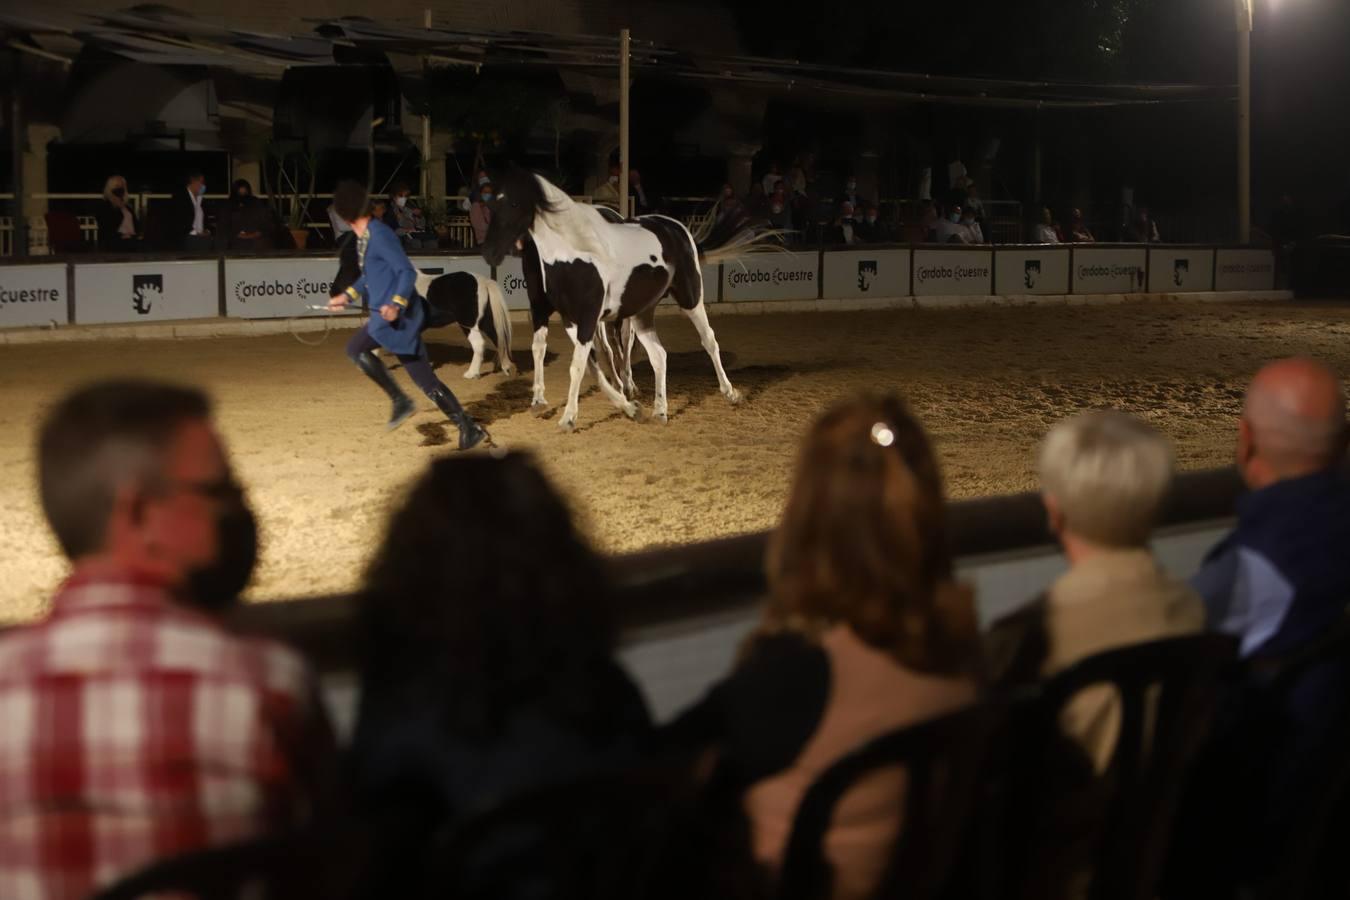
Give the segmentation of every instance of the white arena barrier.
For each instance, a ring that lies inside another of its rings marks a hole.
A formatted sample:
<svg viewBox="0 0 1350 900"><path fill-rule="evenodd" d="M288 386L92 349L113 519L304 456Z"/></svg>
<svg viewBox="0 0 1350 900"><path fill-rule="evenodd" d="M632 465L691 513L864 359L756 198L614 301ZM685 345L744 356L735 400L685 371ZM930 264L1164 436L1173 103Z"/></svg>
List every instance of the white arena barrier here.
<svg viewBox="0 0 1350 900"><path fill-rule="evenodd" d="M1065 295L1069 294L1072 250L1068 247L1057 245L1035 245L996 249L994 256L994 294L1002 296L1031 295Z"/></svg>
<svg viewBox="0 0 1350 900"><path fill-rule="evenodd" d="M134 262L79 264L74 266L74 324L140 323L216 317L221 314L220 265L218 260L167 261L148 259Z"/></svg>
<svg viewBox="0 0 1350 900"><path fill-rule="evenodd" d="M67 266L63 263L53 264L13 265L0 267L0 328L62 325L68 323L70 311L70 297Z"/></svg>

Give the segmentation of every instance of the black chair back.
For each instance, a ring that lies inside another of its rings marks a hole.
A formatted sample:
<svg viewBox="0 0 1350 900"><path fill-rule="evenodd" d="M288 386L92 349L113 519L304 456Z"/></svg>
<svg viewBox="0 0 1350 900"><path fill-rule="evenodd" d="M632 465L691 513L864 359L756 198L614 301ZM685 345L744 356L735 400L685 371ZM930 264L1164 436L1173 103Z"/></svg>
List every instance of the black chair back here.
<svg viewBox="0 0 1350 900"><path fill-rule="evenodd" d="M1032 715L1018 724L1004 859L1016 896L1040 896L1063 886L1065 841L1082 841L1092 900L1154 900L1169 842L1171 821L1188 771L1208 733L1224 678L1234 664L1237 642L1225 635L1203 634L1122 647L1089 657L1047 681ZM1060 724L1065 710L1085 689L1113 689L1120 719L1116 739L1101 773ZM1045 872L1056 872L1053 882L1044 881Z"/></svg>
<svg viewBox="0 0 1350 900"><path fill-rule="evenodd" d="M877 897L923 900L944 896L951 887L954 866L967 835L992 737L1003 727L1015 702L1010 695L988 699L957 712L882 735L832 765L809 787L798 808L779 877L778 900L813 900L831 895L833 872L822 847L837 805L849 790L862 779L882 769L904 768L908 785L900 811L901 829L888 869L878 889Z"/></svg>
<svg viewBox="0 0 1350 900"><path fill-rule="evenodd" d="M364 862L365 838L355 827L340 826L278 835L197 851L158 861L96 893L89 900L140 900L168 895L195 900L347 900L354 879Z"/></svg>

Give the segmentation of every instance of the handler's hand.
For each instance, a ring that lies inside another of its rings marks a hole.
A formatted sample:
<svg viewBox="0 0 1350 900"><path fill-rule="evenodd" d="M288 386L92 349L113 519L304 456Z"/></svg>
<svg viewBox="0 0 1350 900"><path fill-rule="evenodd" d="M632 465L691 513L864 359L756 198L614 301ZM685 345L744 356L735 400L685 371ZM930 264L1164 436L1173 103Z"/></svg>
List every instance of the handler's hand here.
<svg viewBox="0 0 1350 900"><path fill-rule="evenodd" d="M344 294L332 296L328 305L328 309L335 312L340 311L346 308L348 297Z"/></svg>
<svg viewBox="0 0 1350 900"><path fill-rule="evenodd" d="M393 322L399 317L399 307L391 302L381 307L380 312L382 319L387 322Z"/></svg>

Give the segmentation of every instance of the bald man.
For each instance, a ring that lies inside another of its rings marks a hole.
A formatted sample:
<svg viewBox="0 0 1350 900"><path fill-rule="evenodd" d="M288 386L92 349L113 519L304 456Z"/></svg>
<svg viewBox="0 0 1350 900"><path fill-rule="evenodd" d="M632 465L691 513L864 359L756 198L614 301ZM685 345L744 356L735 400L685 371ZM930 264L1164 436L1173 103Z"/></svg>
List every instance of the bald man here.
<svg viewBox="0 0 1350 900"><path fill-rule="evenodd" d="M1340 379L1327 366L1309 359L1293 358L1270 363L1255 376L1246 395L1238 436L1237 465L1251 492L1238 503L1238 528L1213 550L1192 584L1205 600L1211 627L1240 637L1242 656L1282 654L1295 649L1340 620L1350 602L1350 487L1343 470L1347 437L1345 395Z"/></svg>

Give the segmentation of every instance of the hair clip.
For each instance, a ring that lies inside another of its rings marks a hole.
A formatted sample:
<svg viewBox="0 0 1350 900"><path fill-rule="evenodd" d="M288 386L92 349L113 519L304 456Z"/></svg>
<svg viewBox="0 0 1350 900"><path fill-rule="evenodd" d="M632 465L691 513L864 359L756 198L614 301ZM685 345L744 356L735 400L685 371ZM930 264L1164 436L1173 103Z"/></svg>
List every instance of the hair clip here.
<svg viewBox="0 0 1350 900"><path fill-rule="evenodd" d="M892 428L886 422L877 422L871 427L870 434L871 440L878 445L884 447L889 447L895 442L895 434Z"/></svg>

